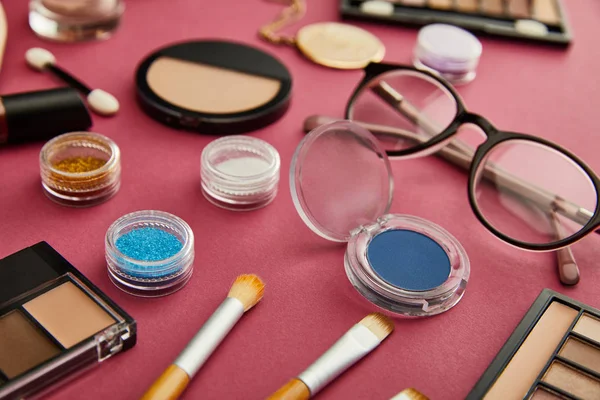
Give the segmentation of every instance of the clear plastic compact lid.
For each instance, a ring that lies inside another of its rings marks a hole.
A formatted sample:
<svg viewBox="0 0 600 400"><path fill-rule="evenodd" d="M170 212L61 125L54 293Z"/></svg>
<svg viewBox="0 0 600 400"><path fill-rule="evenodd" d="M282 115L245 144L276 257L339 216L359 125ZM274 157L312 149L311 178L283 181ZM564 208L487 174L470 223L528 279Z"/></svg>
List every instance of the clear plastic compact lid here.
<svg viewBox="0 0 600 400"><path fill-rule="evenodd" d="M393 181L390 164L387 155L374 136L367 130L349 121L336 121L319 127L311 131L298 146L293 157L290 169L290 186L293 200L297 210L304 222L317 234L332 241L348 241L355 229L363 225L373 223L379 217L387 213L391 205L393 190Z"/></svg>

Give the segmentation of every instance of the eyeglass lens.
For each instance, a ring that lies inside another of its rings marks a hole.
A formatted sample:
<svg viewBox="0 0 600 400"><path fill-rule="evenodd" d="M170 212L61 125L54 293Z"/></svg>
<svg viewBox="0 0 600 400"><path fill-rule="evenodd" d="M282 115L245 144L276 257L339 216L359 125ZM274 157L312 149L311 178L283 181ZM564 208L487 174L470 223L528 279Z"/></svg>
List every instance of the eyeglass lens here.
<svg viewBox="0 0 600 400"><path fill-rule="evenodd" d="M488 224L502 234L520 242L531 244L550 244L575 235L592 218L598 196L591 178L577 163L558 150L535 141L511 139L500 143L492 148L478 167L473 187L475 194L475 205ZM437 80L413 70L395 70L377 76L365 85L356 96L349 110L349 119L362 123L375 134L386 150L406 150L428 141L448 128L457 115L458 105L452 93ZM443 158L466 169L470 166L474 150L459 140L450 138L439 144L418 152L420 156L438 151Z"/></svg>

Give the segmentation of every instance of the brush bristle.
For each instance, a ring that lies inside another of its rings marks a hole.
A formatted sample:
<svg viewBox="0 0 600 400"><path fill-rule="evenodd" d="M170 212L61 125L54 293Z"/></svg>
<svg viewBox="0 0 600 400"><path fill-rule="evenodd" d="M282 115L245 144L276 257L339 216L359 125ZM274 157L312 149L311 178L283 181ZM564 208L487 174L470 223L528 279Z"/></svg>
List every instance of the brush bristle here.
<svg viewBox="0 0 600 400"><path fill-rule="evenodd" d="M227 297L237 298L244 306L244 311L247 311L257 304L262 299L265 285L259 277L253 274L245 274L237 277L232 286Z"/></svg>
<svg viewBox="0 0 600 400"><path fill-rule="evenodd" d="M366 327L382 341L394 330L394 325L391 319L379 313L371 313L362 319L359 323Z"/></svg>

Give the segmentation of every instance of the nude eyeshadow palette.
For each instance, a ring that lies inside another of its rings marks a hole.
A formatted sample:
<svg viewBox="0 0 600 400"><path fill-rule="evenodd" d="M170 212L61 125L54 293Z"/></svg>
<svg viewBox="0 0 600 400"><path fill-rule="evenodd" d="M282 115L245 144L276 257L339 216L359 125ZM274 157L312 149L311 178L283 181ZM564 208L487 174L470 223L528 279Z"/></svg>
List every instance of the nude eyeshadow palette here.
<svg viewBox="0 0 600 400"><path fill-rule="evenodd" d="M590 400L600 398L600 311L546 288L536 300L501 350L467 397L467 400L483 399L492 400L530 399L535 400Z"/></svg>
<svg viewBox="0 0 600 400"><path fill-rule="evenodd" d="M420 26L435 23L444 23L458 26L476 33L565 46L571 42L572 37L562 0L340 0L340 12L343 17L391 23L406 26Z"/></svg>

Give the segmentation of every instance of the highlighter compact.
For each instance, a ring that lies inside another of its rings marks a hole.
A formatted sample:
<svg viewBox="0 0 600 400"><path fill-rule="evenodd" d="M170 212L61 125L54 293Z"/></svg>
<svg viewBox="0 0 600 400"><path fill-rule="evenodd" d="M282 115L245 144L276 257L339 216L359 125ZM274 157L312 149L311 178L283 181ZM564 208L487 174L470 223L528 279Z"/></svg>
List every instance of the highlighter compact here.
<svg viewBox="0 0 600 400"><path fill-rule="evenodd" d="M277 121L287 111L291 94L292 78L286 67L272 56L258 49L242 44L223 41L193 41L171 45L155 51L142 61L137 70L136 79L138 100L143 110L153 118L172 127L210 134L237 134L256 130Z"/></svg>
<svg viewBox="0 0 600 400"><path fill-rule="evenodd" d="M455 237L434 223L417 217L388 213L393 196L393 179L387 155L375 137L365 129L349 121L336 121L316 128L305 137L296 150L291 164L290 183L293 201L299 214L308 227L320 236L331 241L348 243L344 261L346 273L353 286L370 302L390 312L407 316L430 316L444 312L456 305L463 296L470 273L470 264L465 250Z"/></svg>

